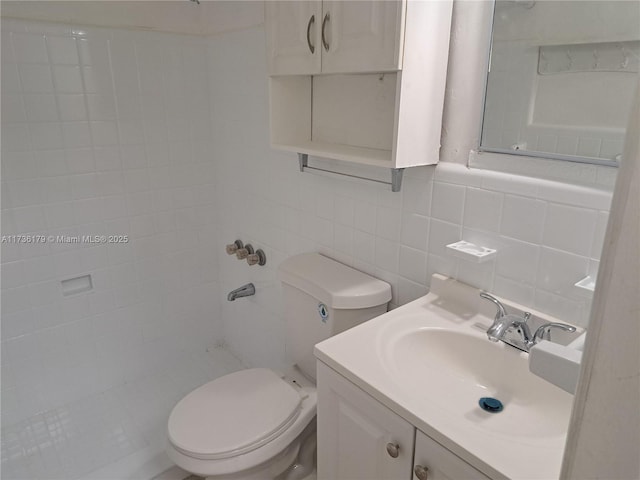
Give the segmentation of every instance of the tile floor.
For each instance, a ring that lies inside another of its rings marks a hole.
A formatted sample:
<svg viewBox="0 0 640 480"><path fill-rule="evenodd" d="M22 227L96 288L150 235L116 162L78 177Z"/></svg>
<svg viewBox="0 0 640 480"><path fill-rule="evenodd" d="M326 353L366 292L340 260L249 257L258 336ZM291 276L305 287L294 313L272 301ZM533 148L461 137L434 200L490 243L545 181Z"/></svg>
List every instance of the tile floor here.
<svg viewBox="0 0 640 480"><path fill-rule="evenodd" d="M132 479L148 480L170 465L163 453L167 417L174 404L192 389L219 376L244 368L241 362L223 348L213 348L206 352L187 355L170 369L153 373L137 380L43 413L2 429L1 469L3 479L45 480L64 479Z"/></svg>

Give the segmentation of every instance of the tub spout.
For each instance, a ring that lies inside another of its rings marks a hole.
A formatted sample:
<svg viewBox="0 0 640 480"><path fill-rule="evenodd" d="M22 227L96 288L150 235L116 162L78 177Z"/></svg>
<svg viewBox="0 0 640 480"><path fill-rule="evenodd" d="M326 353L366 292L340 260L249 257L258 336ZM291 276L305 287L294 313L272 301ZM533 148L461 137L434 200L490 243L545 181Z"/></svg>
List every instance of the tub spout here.
<svg viewBox="0 0 640 480"><path fill-rule="evenodd" d="M234 301L238 298L244 297L251 296L255 294L255 288L252 282L242 286L230 292L227 297L227 301Z"/></svg>

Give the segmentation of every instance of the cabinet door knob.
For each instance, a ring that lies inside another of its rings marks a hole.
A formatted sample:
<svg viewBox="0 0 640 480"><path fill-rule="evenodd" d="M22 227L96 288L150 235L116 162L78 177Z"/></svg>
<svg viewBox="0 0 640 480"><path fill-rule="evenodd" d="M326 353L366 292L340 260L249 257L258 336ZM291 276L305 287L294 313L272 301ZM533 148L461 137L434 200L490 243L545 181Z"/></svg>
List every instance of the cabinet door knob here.
<svg viewBox="0 0 640 480"><path fill-rule="evenodd" d="M322 24L321 36L322 42L323 45L326 51L329 51L329 44L326 39L325 33L326 27L327 22L330 20L330 16L329 12L327 12L324 17Z"/></svg>
<svg viewBox="0 0 640 480"><path fill-rule="evenodd" d="M414 473L418 480L427 480L428 478L428 468L425 467L421 465L416 465L414 468Z"/></svg>
<svg viewBox="0 0 640 480"><path fill-rule="evenodd" d="M399 450L400 448L398 444L390 443L389 442L386 446L386 450L389 455L393 458L397 458L399 455Z"/></svg>
<svg viewBox="0 0 640 480"><path fill-rule="evenodd" d="M315 52L315 46L311 43L310 34L311 27L315 22L315 15L312 15L309 20L306 33L307 41L309 49L312 54Z"/></svg>

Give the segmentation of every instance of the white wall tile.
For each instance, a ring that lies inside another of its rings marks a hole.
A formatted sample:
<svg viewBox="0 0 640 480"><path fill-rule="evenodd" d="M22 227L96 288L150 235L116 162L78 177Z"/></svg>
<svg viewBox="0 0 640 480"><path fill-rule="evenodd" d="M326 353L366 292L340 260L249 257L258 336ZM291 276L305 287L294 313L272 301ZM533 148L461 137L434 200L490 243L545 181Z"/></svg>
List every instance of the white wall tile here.
<svg viewBox="0 0 640 480"><path fill-rule="evenodd" d="M378 207L377 211L376 230L376 236L398 242L400 235L400 230L402 218L400 210L383 207Z"/></svg>
<svg viewBox="0 0 640 480"><path fill-rule="evenodd" d="M26 112L26 118L29 122L46 121L54 121L58 120L58 111L56 103L56 97L52 94L34 94L32 95L24 95L24 105ZM3 111L4 118L16 118L15 113L5 115L4 109Z"/></svg>
<svg viewBox="0 0 640 480"><path fill-rule="evenodd" d="M142 99L138 90L139 67L135 52L135 35L125 31L83 28L22 22L18 33L7 34L6 25L15 25L3 18L2 93L3 116L2 173L3 234L20 229L54 237L52 242L34 245L3 245L3 332L42 340L29 354L3 344L3 369L20 366L25 358L40 352L49 359L42 368L21 369L21 387L14 392L16 408L10 407L10 416L29 414L60 405L158 367L157 359L169 358L171 349L205 348L222 338L217 303L207 299L217 295L217 283L210 283L197 308L185 289L195 289L201 280L199 233L217 217L213 207L215 172L211 145L194 147L190 127L196 121L208 144L211 130L207 99L183 88L168 95L180 118L168 119L163 96L154 112L157 144L147 144L142 127ZM192 43L205 52L206 41L201 38L145 32L151 53L162 59L168 46L175 45L178 57ZM106 350L94 350L87 326L95 324L91 316L122 312L114 321L111 341L120 348L105 356ZM60 279L91 273L93 292L64 298L61 291ZM129 234L129 243L117 244L64 243L55 236ZM160 266L178 252L182 261L174 270L159 268L143 284L136 271L136 262L149 257ZM198 65L190 64L179 73L182 78L201 76L207 88L205 56ZM167 303L162 300L169 294L174 295L171 314L182 323L169 330ZM176 231L178 206L189 228L180 242ZM180 128L180 144L173 144L166 125ZM167 169L151 175L147 168L147 153L152 153L153 166ZM169 73L162 62L154 80L160 85ZM146 315L139 306L143 301L156 305L152 315ZM208 241L206 251L217 251L215 238ZM3 426L9 412L3 404ZM53 469L44 470L41 476L52 476ZM143 337L140 316L146 321ZM169 152L173 162L169 172Z"/></svg>
<svg viewBox="0 0 640 480"><path fill-rule="evenodd" d="M353 256L357 259L368 264L374 264L375 260L375 237L372 235L355 229L353 233Z"/></svg>
<svg viewBox="0 0 640 480"><path fill-rule="evenodd" d="M91 133L89 129L89 122L63 122L62 126L65 148L70 149L91 146Z"/></svg>
<svg viewBox="0 0 640 480"><path fill-rule="evenodd" d="M449 255L446 249L446 245L456 242L462 239L462 229L460 225L445 222L432 218L430 222L429 237L429 252L442 257Z"/></svg>
<svg viewBox="0 0 640 480"><path fill-rule="evenodd" d="M15 56L18 61L26 63L46 63L49 61L45 42L45 38L43 35L23 33L13 33L11 37Z"/></svg>
<svg viewBox="0 0 640 480"><path fill-rule="evenodd" d="M497 295L523 305L533 305L535 288L520 281L502 277L498 274L495 275L493 286L493 292Z"/></svg>
<svg viewBox="0 0 640 480"><path fill-rule="evenodd" d="M541 243L544 230L544 220L545 216L546 202L530 198L511 195L505 195L502 219L500 228L500 232L504 235L531 243Z"/></svg>
<svg viewBox="0 0 640 480"><path fill-rule="evenodd" d="M399 275L416 283L424 285L426 283L427 267L427 254L425 251L417 250L404 246L400 246L399 263L398 271Z"/></svg>
<svg viewBox="0 0 640 480"><path fill-rule="evenodd" d="M430 178L407 176L403 181L403 209L408 212L415 213L424 216L428 216L431 212L431 200L433 183Z"/></svg>
<svg viewBox="0 0 640 480"><path fill-rule="evenodd" d="M364 232L372 234L376 233L377 211L375 205L367 201L361 200L356 200L355 204L354 219L354 224L355 228Z"/></svg>
<svg viewBox="0 0 640 480"><path fill-rule="evenodd" d="M44 231L46 228L46 223L42 207L38 206L32 206L30 207L17 208L13 210L15 227L17 231L22 233L35 232L39 233Z"/></svg>
<svg viewBox="0 0 640 480"><path fill-rule="evenodd" d="M51 63L56 64L78 65L79 61L78 50L76 44L76 38L70 36L66 37L47 36L47 43L49 50L49 56Z"/></svg>
<svg viewBox="0 0 640 480"><path fill-rule="evenodd" d="M57 93L72 94L80 94L84 92L81 70L79 66L61 65L52 65L53 77Z"/></svg>
<svg viewBox="0 0 640 480"><path fill-rule="evenodd" d="M10 125L3 122L2 127L2 136L3 140L2 145L2 152L15 152L29 150L31 147L31 140L28 127L25 125Z"/></svg>
<svg viewBox="0 0 640 480"><path fill-rule="evenodd" d="M80 94L58 94L56 97L60 114L60 118L65 121L79 121L88 119L87 108L86 108L84 95Z"/></svg>
<svg viewBox="0 0 640 480"><path fill-rule="evenodd" d="M538 245L505 238L503 241L503 247L498 251L496 261L496 275L518 282L519 284L532 286L536 284L536 278L540 254L540 246Z"/></svg>
<svg viewBox="0 0 640 480"><path fill-rule="evenodd" d="M420 250L426 251L428 246L429 217L425 217L414 213L402 213L401 230L401 234L400 238L401 244Z"/></svg>
<svg viewBox="0 0 640 480"><path fill-rule="evenodd" d="M59 149L64 147L63 132L60 124L54 123L32 123L29 128L30 130L32 142L35 148L43 150L46 149Z"/></svg>
<svg viewBox="0 0 640 480"><path fill-rule="evenodd" d="M499 230L502 213L503 203L503 194L488 191L477 188L467 188L465 197L464 216L463 222L465 227L483 230L495 231Z"/></svg>
<svg viewBox="0 0 640 480"><path fill-rule="evenodd" d="M465 188L464 186L438 182L435 182L433 188L432 207L431 211L434 218L452 223L461 224L462 222L465 200Z"/></svg>
<svg viewBox="0 0 640 480"><path fill-rule="evenodd" d="M587 256L590 254L596 227L597 213L595 210L573 207L551 203L547 208L544 229L543 244L553 248L573 253L579 255Z"/></svg>
<svg viewBox="0 0 640 480"><path fill-rule="evenodd" d="M574 284L579 281L587 275L589 262L588 258L549 248L543 247L541 250L537 274L537 285L542 289L557 295L570 295L574 290Z"/></svg>

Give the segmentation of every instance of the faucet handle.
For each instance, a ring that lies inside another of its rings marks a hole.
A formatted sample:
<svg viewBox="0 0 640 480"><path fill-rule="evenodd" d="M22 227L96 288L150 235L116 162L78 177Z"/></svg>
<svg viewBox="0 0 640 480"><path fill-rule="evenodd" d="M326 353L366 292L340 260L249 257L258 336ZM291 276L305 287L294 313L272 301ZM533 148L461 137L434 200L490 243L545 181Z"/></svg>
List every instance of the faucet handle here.
<svg viewBox="0 0 640 480"><path fill-rule="evenodd" d="M243 242L240 240L235 240L235 242L231 244L226 245L225 249L227 254L230 255L236 254L238 250L243 248Z"/></svg>
<svg viewBox="0 0 640 480"><path fill-rule="evenodd" d="M480 297L490 301L496 305L497 309L495 320L497 320L502 317L508 315L504 306L497 298L492 295L485 292L480 292Z"/></svg>
<svg viewBox="0 0 640 480"><path fill-rule="evenodd" d="M246 259L249 255L251 255L255 253L253 248L251 244L246 244L243 249L242 247L236 251L236 255L237 259L242 260Z"/></svg>
<svg viewBox="0 0 640 480"><path fill-rule="evenodd" d="M566 332L572 333L576 331L576 327L566 324L558 322L551 322L544 324L537 329L533 337L533 341L536 342L540 340L550 340L550 329L555 328L562 330Z"/></svg>
<svg viewBox="0 0 640 480"><path fill-rule="evenodd" d="M248 265L252 266L258 264L256 265L264 266L266 263L266 257L264 252L262 249L258 249L255 253L249 254L246 258Z"/></svg>

